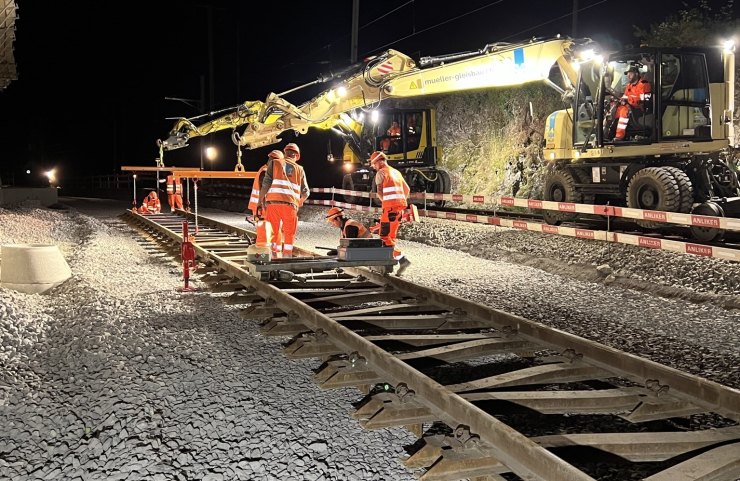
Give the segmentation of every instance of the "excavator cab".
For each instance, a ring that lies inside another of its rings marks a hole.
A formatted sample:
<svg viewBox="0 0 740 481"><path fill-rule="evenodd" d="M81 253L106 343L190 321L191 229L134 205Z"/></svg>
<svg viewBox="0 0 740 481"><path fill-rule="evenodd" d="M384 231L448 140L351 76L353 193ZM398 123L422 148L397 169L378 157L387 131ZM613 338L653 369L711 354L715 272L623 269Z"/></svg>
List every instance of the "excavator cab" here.
<svg viewBox="0 0 740 481"><path fill-rule="evenodd" d="M684 141L703 142L719 138L719 131L712 135L712 116L710 110L710 83L723 83L723 63L717 49L666 49L646 48L621 53L610 57L608 62L590 61L581 64L574 102L575 117L573 134L574 146L591 148L599 146L643 145L672 141ZM636 69L641 89L650 91L640 94L639 100L623 98L629 83L627 71ZM619 106L626 103L628 108L620 111ZM717 103L724 104L724 98L717 98ZM628 110L628 117L623 115Z"/></svg>
<svg viewBox="0 0 740 481"><path fill-rule="evenodd" d="M369 144L373 145L374 150L381 150L387 154L390 165L397 168L414 165L436 165L439 155L439 150L436 146L436 138L434 120L434 111L430 109L395 109L383 111L379 113L376 121L366 125L363 135L369 138Z"/></svg>

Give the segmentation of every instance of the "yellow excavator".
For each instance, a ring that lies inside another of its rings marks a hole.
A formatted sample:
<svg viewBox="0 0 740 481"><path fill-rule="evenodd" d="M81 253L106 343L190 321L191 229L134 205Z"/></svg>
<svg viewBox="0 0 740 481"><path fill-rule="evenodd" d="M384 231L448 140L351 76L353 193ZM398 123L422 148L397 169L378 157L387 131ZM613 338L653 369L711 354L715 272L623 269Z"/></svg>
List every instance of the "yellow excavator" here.
<svg viewBox="0 0 740 481"><path fill-rule="evenodd" d="M186 119L180 119L161 144L166 151L185 146L190 138L230 128L234 142L250 150L280 142L279 135L288 130L306 134L309 127L341 130L347 140L356 139L356 156L359 160L371 150L386 150L412 186L422 186L426 192L449 192L449 182L440 181L439 157L432 110L417 110L410 130L408 111L386 112L383 118L399 120L400 135L375 126L367 148L362 147L361 129L379 119L383 100L545 82L559 92L568 108L553 113L547 118L543 156L554 165L545 179L544 200L573 203L608 203L636 208L733 217L740 215L740 190L733 163L724 156L733 144L734 48L731 44L715 48L642 48L606 55L593 40L561 37L510 44L495 43L478 50L415 60L393 49L338 73L323 75L306 86L336 80L333 86L299 107L288 102L282 96L295 90L269 95L265 101L248 101L224 116L198 126ZM624 135L618 138L614 104L619 102L628 82L627 70L637 70L639 77L650 84L653 94L639 100L639 108L630 107ZM720 229L692 227L693 234L704 241L722 237ZM548 212L545 220L555 225L568 214ZM552 69L559 69L561 85L551 79ZM373 174L368 168L366 180L370 185ZM241 134L235 129L245 126Z"/></svg>

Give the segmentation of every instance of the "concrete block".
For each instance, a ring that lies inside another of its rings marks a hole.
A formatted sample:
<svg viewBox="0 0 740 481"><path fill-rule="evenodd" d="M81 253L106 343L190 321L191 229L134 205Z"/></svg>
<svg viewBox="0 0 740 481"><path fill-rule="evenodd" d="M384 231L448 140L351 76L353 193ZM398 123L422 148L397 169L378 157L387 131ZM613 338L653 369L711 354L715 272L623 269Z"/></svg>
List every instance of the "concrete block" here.
<svg viewBox="0 0 740 481"><path fill-rule="evenodd" d="M46 207L50 206L58 202L58 189L51 187L40 188L28 187L4 187L0 189L0 205L20 204L25 201L34 200L40 202L40 204Z"/></svg>
<svg viewBox="0 0 740 481"><path fill-rule="evenodd" d="M43 293L62 283L71 276L71 270L57 246L44 244L10 244L1 246L2 263L0 270L0 281L3 287L25 293Z"/></svg>

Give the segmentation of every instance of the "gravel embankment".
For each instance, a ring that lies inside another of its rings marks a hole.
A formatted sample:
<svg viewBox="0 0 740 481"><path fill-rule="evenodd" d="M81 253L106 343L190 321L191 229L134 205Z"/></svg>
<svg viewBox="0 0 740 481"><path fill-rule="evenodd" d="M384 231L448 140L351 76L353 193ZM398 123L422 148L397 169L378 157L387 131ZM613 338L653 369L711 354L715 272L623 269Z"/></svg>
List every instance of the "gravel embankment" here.
<svg viewBox="0 0 740 481"><path fill-rule="evenodd" d="M321 391L308 379L318 365L315 360L289 361L278 352L285 338L263 338L256 333L257 324L239 319L237 306L224 306L219 298L204 292L185 295L176 293L180 267L115 222L121 204L110 202L68 201L101 220L73 212L22 209L0 212L1 242L68 242L64 251L75 275L71 280L45 296L19 294L0 288L0 479L93 480L315 480L416 479L395 460L415 438L403 429L365 431L347 415L362 396L355 390Z"/></svg>

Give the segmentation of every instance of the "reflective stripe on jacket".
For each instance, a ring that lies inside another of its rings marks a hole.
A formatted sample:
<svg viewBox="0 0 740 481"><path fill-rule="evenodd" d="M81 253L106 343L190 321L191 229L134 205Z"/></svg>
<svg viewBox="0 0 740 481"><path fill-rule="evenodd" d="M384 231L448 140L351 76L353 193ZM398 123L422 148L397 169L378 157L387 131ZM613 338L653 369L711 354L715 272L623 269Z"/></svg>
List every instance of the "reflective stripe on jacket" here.
<svg viewBox="0 0 740 481"><path fill-rule="evenodd" d="M396 169L386 165L378 172L382 172L382 184L378 186L379 190L382 188L382 208L407 207L407 200L410 190L401 173Z"/></svg>
<svg viewBox="0 0 740 481"><path fill-rule="evenodd" d="M627 97L627 102L634 108L641 110L644 110L644 102L647 102L651 100L651 87L649 82L641 78L634 84L630 83L626 87L623 95Z"/></svg>
<svg viewBox="0 0 740 481"><path fill-rule="evenodd" d="M303 177L303 171L302 167L286 159L274 159L271 161L273 166L272 177L272 182L265 196L265 202L275 202L288 203L293 205L298 208L301 203L301 181Z"/></svg>
<svg viewBox="0 0 740 481"><path fill-rule="evenodd" d="M179 177L175 182L174 175L167 175L167 195L176 194L182 194L182 186L180 182Z"/></svg>

